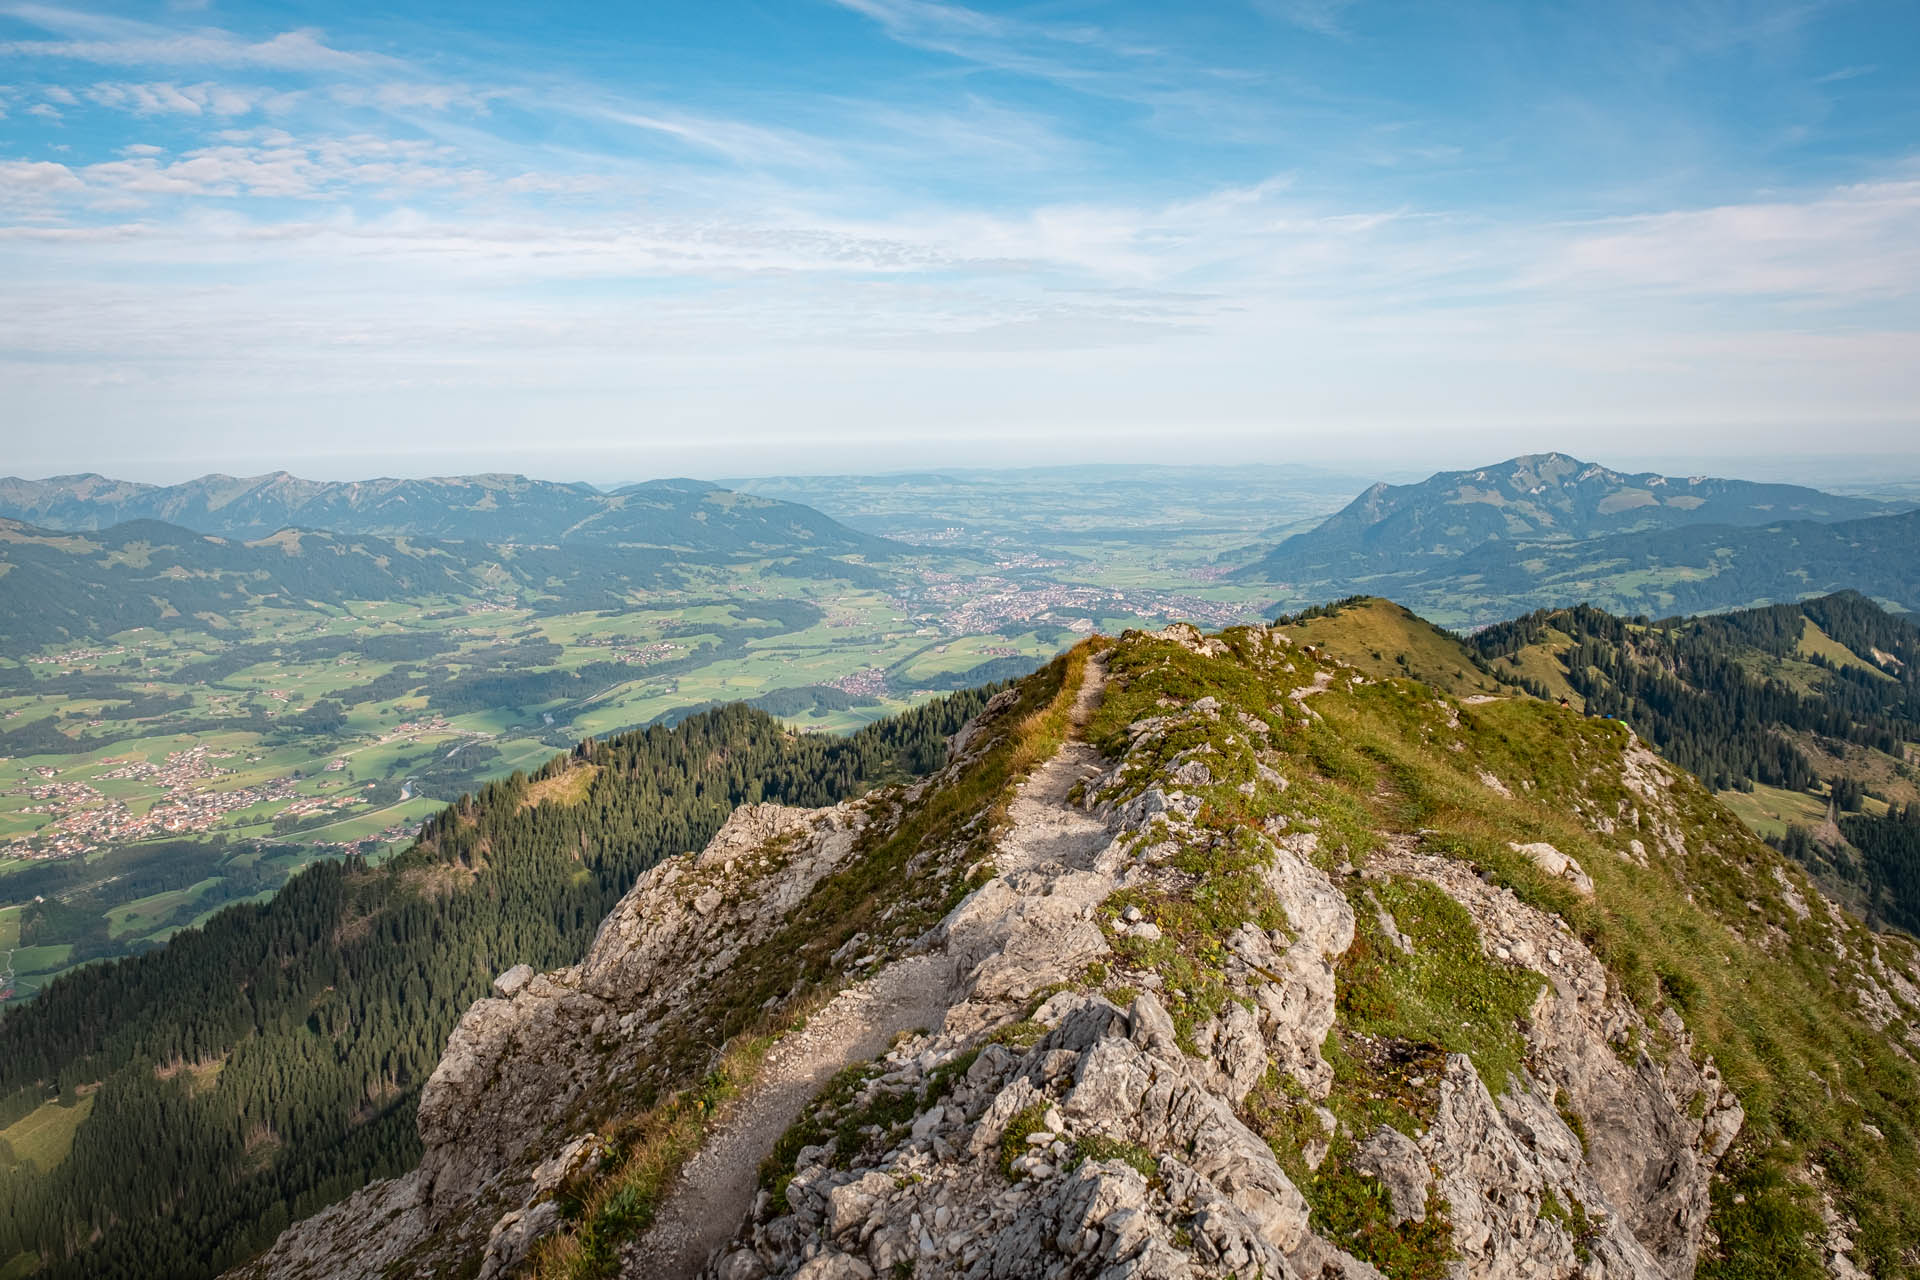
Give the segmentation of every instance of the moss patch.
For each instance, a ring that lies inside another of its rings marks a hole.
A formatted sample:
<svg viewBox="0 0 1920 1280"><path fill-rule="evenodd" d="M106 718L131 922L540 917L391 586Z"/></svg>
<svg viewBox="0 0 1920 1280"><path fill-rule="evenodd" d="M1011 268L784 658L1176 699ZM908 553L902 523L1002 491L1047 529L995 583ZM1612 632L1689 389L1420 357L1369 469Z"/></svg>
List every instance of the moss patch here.
<svg viewBox="0 0 1920 1280"><path fill-rule="evenodd" d="M1355 943L1341 959L1336 981L1340 1014L1348 1028L1371 1035L1431 1046L1471 1057L1491 1093L1500 1094L1523 1063L1526 1041L1517 1024L1531 1006L1545 979L1531 970L1490 960L1482 952L1480 935L1468 911L1441 890L1425 881L1396 879L1375 883L1373 891L1414 946L1409 955L1386 940L1374 913L1359 905Z"/></svg>

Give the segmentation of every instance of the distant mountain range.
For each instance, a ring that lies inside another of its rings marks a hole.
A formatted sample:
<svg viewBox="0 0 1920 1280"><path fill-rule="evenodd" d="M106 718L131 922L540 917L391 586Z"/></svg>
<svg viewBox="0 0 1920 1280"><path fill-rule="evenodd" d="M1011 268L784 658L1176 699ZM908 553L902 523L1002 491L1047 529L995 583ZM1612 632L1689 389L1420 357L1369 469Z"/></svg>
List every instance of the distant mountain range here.
<svg viewBox="0 0 1920 1280"><path fill-rule="evenodd" d="M1294 600L1357 592L1390 595L1429 616L1455 624L1481 624L1541 605L1588 602L1623 613L1699 612L1762 604L1851 588L1904 608L1920 609L1920 515L1899 504L1834 495L1799 486L1623 473L1556 453L1520 457L1480 470L1442 473L1414 486L1375 485L1317 528L1286 540L1237 572L1238 580L1284 584Z"/></svg>
<svg viewBox="0 0 1920 1280"><path fill-rule="evenodd" d="M614 608L631 603L633 591L681 588L702 568L772 562L786 576L880 584L882 575L864 563L824 555L817 539L772 543L765 507L808 510L751 498L732 505L710 490L687 519L683 540L704 539L698 550L598 543L555 545L474 542L286 528L260 539L242 542L154 520L135 520L98 531L62 532L0 518L0 643L6 650L109 636L132 627L202 626L209 617L229 618L238 610L270 604L293 609L358 600L513 600L539 608L563 611ZM861 547L898 546L851 533Z"/></svg>
<svg viewBox="0 0 1920 1280"><path fill-rule="evenodd" d="M502 474L438 478L321 482L279 472L250 478L209 475L177 485L154 486L88 474L33 480L0 477L0 516L60 530L98 530L145 519L230 538L256 539L289 527L388 537L409 536L506 544L591 544L724 554L783 552L800 549L829 554L888 555L903 549L892 542L848 528L812 508L771 498L741 494L695 479L663 479L603 492L592 487Z"/></svg>

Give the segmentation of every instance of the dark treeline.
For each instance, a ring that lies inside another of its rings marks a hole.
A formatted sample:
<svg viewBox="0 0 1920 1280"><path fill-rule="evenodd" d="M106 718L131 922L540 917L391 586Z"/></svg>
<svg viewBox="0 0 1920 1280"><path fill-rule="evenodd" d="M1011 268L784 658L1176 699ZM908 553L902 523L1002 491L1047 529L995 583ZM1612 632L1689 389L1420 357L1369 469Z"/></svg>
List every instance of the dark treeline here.
<svg viewBox="0 0 1920 1280"><path fill-rule="evenodd" d="M1844 883L1850 899L1876 921L1920 933L1920 805L1895 806L1884 818L1864 812L1870 784L1852 771L1824 778L1794 735L1812 735L1834 749L1866 748L1883 753L1882 764L1913 779L1906 743L1920 738L1920 629L1853 591L1801 602L1693 619L1624 619L1587 606L1538 612L1487 628L1469 641L1489 671L1542 697L1552 696L1547 688L1502 660L1559 632L1573 642L1558 656L1569 684L1584 698L1588 713L1622 718L1667 757L1718 789L1749 789L1756 783L1818 793L1824 780L1831 810L1839 819L1839 839L1795 825L1773 843L1816 873ZM1810 622L1857 658L1804 647ZM1796 662L1791 683L1781 664Z"/></svg>
<svg viewBox="0 0 1920 1280"><path fill-rule="evenodd" d="M1560 658L1570 685L1584 698L1589 713L1624 719L1669 758L1720 790L1755 782L1797 790L1813 788L1820 779L1813 763L1782 731L1801 731L1898 755L1920 725L1920 692L1914 660L1920 658L1920 632L1856 594L1846 594L1716 617L1635 623L1587 606L1538 612L1481 631L1470 642L1495 673L1546 697L1546 689L1516 677L1497 661L1543 639L1549 630L1558 630L1574 642ZM1814 658L1803 659L1825 670L1819 689L1807 692L1761 671L1752 660L1754 649L1777 658L1793 655L1810 618L1832 637L1869 654L1875 647L1895 658L1895 672L1879 674Z"/></svg>
<svg viewBox="0 0 1920 1280"><path fill-rule="evenodd" d="M1519 601L1580 596L1625 614L1661 610L1694 615L1756 600L1773 600L1807 591L1839 592L1850 587L1909 608L1920 608L1920 511L1835 522L1788 521L1763 527L1704 525L1611 535L1586 541L1528 541L1497 537L1456 558L1442 558L1368 580L1368 587L1418 608L1459 602L1464 592L1480 602L1475 610L1505 610Z"/></svg>
<svg viewBox="0 0 1920 1280"><path fill-rule="evenodd" d="M1868 886L1878 890L1873 906L1890 922L1920 937L1920 803L1911 803L1882 817L1846 816L1839 821L1843 836L1859 852L1862 874Z"/></svg>
<svg viewBox="0 0 1920 1280"><path fill-rule="evenodd" d="M940 701L842 738L792 734L764 713L737 705L577 749L528 778L518 773L462 798L426 824L415 846L378 869L357 860L321 863L293 878L269 903L238 905L148 954L81 969L50 984L35 1001L0 1018L0 1114L12 1119L49 1100L93 1099L68 1157L50 1172L22 1164L0 1171L0 1259L37 1252L45 1276L98 1278L213 1275L265 1247L286 1224L418 1159L413 1106L459 1015L499 971L522 961L546 969L578 959L605 914L643 871L667 855L702 847L736 804L768 799L803 805L831 803L878 781L928 772L944 759L946 738L985 701L979 690ZM585 765L597 768L581 799L567 806L523 804L532 781Z"/></svg>

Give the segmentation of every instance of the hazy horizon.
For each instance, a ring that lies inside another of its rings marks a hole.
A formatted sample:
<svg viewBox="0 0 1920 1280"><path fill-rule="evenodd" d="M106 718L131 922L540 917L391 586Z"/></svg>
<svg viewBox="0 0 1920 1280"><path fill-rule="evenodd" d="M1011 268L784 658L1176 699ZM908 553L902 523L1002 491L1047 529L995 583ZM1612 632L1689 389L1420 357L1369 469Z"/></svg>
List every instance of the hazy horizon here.
<svg viewBox="0 0 1920 1280"><path fill-rule="evenodd" d="M584 460L577 466L554 461L553 454L466 455L335 457L228 459L242 465L200 465L210 460L172 459L104 466L91 462L41 471L21 468L0 455L0 477L40 482L63 476L98 474L110 479L167 487L218 474L244 479L285 472L305 480L332 482L381 479L423 479L505 473L555 483L585 483L608 489L652 480L684 477L739 486L784 476L889 476L921 473L1020 472L1096 467L1157 469L1296 468L1335 480L1405 484L1441 472L1473 470L1522 455L1559 452L1627 474L1654 472L1674 476L1705 476L1845 489L1895 488L1920 484L1920 453L1733 455L1618 453L1608 450L1582 450L1549 444L1495 455L1466 452L1374 458L1364 454L1320 457L1246 456L1227 458L1128 456L1071 459L963 458L957 449L950 457L861 467L857 456L832 454L792 467L729 468L723 456L712 466L643 470L612 455Z"/></svg>

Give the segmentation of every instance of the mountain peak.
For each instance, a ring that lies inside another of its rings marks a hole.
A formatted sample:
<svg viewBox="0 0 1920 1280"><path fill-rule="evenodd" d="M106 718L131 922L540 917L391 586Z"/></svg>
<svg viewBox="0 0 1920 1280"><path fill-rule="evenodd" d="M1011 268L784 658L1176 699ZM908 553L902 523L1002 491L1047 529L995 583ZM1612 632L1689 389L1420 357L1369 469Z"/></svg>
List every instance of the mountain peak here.
<svg viewBox="0 0 1920 1280"><path fill-rule="evenodd" d="M1443 472L1411 485L1374 485L1313 530L1293 536L1241 572L1242 578L1324 584L1323 595L1335 595L1379 573L1403 573L1461 557L1492 542L1569 542L1640 531L1700 525L1767 525L1786 519L1836 521L1886 514L1894 508L1878 501L1837 496L1802 487L1720 479L1677 480L1652 473L1629 475L1558 452L1522 455L1476 470Z"/></svg>

